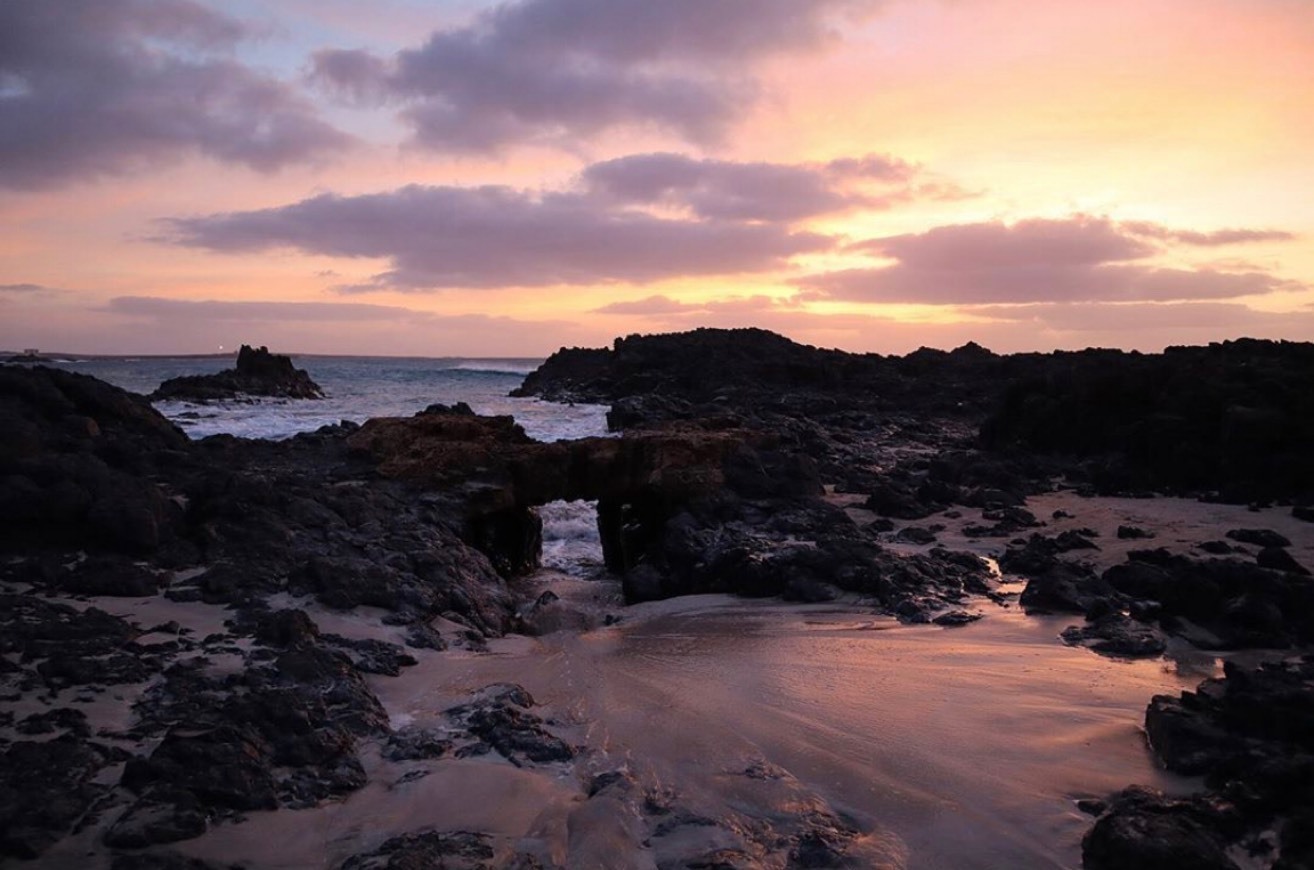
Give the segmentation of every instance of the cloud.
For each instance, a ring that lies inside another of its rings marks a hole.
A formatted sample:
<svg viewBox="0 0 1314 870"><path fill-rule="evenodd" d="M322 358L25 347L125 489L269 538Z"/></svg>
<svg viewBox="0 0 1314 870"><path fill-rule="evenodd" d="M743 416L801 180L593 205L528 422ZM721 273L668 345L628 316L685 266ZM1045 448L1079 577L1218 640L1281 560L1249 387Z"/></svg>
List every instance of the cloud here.
<svg viewBox="0 0 1314 870"><path fill-rule="evenodd" d="M1257 310L1243 304L1222 302L1118 303L1041 303L1012 306L976 306L959 309L964 313L992 320L1029 323L1064 332L1157 332L1215 330L1223 335L1291 334L1314 327L1314 314L1299 312L1277 312Z"/></svg>
<svg viewBox="0 0 1314 870"><path fill-rule="evenodd" d="M231 49L247 35L241 24L190 0L59 0L55 2L15 1L0 4L0 187L24 190L45 189L84 179L139 169L194 153L267 172L343 148L350 138L318 119L311 105L288 86L231 60Z"/></svg>
<svg viewBox="0 0 1314 870"><path fill-rule="evenodd" d="M998 222L943 226L922 233L867 240L850 246L848 250L868 252L893 261L890 265L837 271L804 277L797 283L815 296L868 302L946 304L1100 301L1226 299L1265 293L1298 286L1262 271L1229 272L1206 268L1188 269L1158 267L1139 262L1160 252L1145 236L1168 238L1215 235L1175 231L1145 223L1134 232L1105 218L1079 215L1064 219L1032 219L1009 224ZM1233 235L1252 231L1225 231Z"/></svg>
<svg viewBox="0 0 1314 870"><path fill-rule="evenodd" d="M314 78L354 100L400 103L418 144L439 150L484 150L524 141L568 142L620 126L656 127L702 144L717 139L760 95L751 71L754 63L778 53L814 49L836 36L835 18L871 13L877 0L521 0L499 4L479 15L470 25L433 32L424 44L386 59L358 50L326 50L314 55Z"/></svg>
<svg viewBox="0 0 1314 870"><path fill-rule="evenodd" d="M19 293L23 294L51 292L51 288L36 284L30 283L16 283L14 284L0 284L0 293Z"/></svg>
<svg viewBox="0 0 1314 870"><path fill-rule="evenodd" d="M795 305L792 299L783 299L762 295L731 297L700 302L683 302L664 295L653 295L641 299L615 302L593 309L593 313L643 316L666 322L672 322L679 318L695 317L705 315L752 316L761 312L793 310Z"/></svg>
<svg viewBox="0 0 1314 870"><path fill-rule="evenodd" d="M664 295L653 295L641 299L615 302L593 309L594 313L650 316L665 316L683 314L692 308L697 310L697 306L692 306Z"/></svg>
<svg viewBox="0 0 1314 870"><path fill-rule="evenodd" d="M1289 232L1277 230L1237 229L1225 229L1207 232L1173 229L1149 222L1139 221L1128 221L1117 224L1121 230L1138 236L1183 244L1199 246L1216 246L1259 242L1295 240L1296 236Z"/></svg>
<svg viewBox="0 0 1314 870"><path fill-rule="evenodd" d="M500 186L464 187L409 186L391 192L349 197L322 195L278 208L169 220L170 242L224 252L248 252L283 247L332 256L387 258L393 267L360 289L476 288L655 281L674 277L764 271L784 267L793 255L829 248L829 237L766 224L668 219L633 210L610 208L590 196L574 192L537 194Z"/></svg>
<svg viewBox="0 0 1314 870"><path fill-rule="evenodd" d="M109 313L167 321L288 321L313 322L407 321L430 318L429 314L402 307L359 303L200 300L186 300L158 297L124 296L110 299L104 309Z"/></svg>
<svg viewBox="0 0 1314 870"><path fill-rule="evenodd" d="M888 207L890 194L882 197L851 189L853 181L905 182L916 169L894 158L876 155L835 160L827 164L787 164L698 159L670 152L632 155L593 164L582 172L582 181L587 191L619 203L664 205L687 209L699 217L715 219L788 222L847 209Z"/></svg>

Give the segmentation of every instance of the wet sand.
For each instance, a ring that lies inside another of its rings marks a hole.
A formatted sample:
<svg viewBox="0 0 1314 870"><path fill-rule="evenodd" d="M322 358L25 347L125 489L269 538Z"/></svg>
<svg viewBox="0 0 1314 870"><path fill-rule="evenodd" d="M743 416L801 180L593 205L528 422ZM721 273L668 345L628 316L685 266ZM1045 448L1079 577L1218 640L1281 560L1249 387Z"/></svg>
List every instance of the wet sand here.
<svg viewBox="0 0 1314 870"><path fill-rule="evenodd" d="M413 651L420 663L396 677L368 677L395 726L450 727L442 713L491 683L517 682L531 691L550 730L582 748L574 761L518 768L498 755L392 763L373 745L362 752L370 784L342 801L310 809L257 813L170 848L186 855L261 868L333 867L397 834L424 828L486 832L507 849L536 856L547 866L645 868L716 849L763 842L807 817L832 814L862 833L851 854L859 865L917 868L1079 867L1081 837L1091 824L1074 802L1138 783L1183 793L1199 784L1158 769L1140 726L1151 695L1188 689L1219 670L1219 658L1175 641L1163 659L1119 661L1060 643L1057 636L1076 616L1036 617L982 600L985 619L963 627L904 626L851 598L822 606L695 596L625 608L617 625L490 641L487 650ZM1031 500L1030 509L1049 523L1046 533L1086 526L1101 532L1094 561L1121 561L1126 548L1164 545L1184 551L1233 527L1268 527L1292 536L1294 557L1314 564L1314 527L1270 513L1178 500L1083 499L1064 492ZM586 613L618 612L615 586L546 570L535 581ZM325 632L397 640L369 609L334 614L306 600L289 598L273 604L304 607ZM94 867L104 857L96 842L103 823L62 842L42 858L42 867ZM223 619L221 609L151 600L135 618L144 625L172 619L205 631ZM663 832L639 812L638 795L666 794L682 814L708 821ZM597 773L624 770L639 784L635 799L587 799L588 784ZM1157 531L1151 541L1116 541L1116 525L1131 522ZM960 540L947 530L941 540L952 547L986 552L1004 542ZM111 612L133 612L134 602L95 600ZM1073 513L1072 519L1050 520L1055 509Z"/></svg>

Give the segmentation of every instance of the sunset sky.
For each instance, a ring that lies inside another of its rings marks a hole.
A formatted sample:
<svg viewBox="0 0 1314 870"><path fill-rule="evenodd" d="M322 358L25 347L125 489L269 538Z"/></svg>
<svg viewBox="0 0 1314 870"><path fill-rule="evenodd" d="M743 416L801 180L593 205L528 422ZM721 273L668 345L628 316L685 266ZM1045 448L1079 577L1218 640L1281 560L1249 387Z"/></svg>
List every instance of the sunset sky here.
<svg viewBox="0 0 1314 870"><path fill-rule="evenodd" d="M1111 346L1146 350L1244 336L1314 340L1314 3L1309 0L684 0L274 0L0 0L0 346L92 353L207 353L249 342L289 352L407 355L542 356L563 345L602 345L619 335L713 326L762 326L814 345L887 353L976 341L998 351Z"/></svg>

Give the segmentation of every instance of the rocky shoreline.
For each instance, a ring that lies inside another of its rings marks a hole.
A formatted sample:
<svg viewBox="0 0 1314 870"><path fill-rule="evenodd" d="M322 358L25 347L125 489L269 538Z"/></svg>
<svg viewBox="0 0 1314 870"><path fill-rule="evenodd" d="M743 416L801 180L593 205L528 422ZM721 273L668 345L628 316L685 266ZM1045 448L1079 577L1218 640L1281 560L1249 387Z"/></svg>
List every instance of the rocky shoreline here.
<svg viewBox="0 0 1314 870"><path fill-rule="evenodd" d="M869 866L863 832L780 770L746 777L795 794L810 808L747 833L723 830L625 769L593 769L589 741L514 682L477 687L442 710L441 728L394 722L378 697L385 681L454 656L476 655L490 640L624 619L624 604L709 592L810 602L845 600L913 624L965 625L1002 603L1081 619L1059 640L1113 656L1157 656L1171 638L1207 650L1272 650L1270 664L1234 665L1187 696L1147 698L1149 740L1170 769L1205 777L1205 792L1186 800L1134 789L1087 806L1099 815L1085 845L1086 867L1235 866L1240 858L1279 868L1310 867L1314 714L1310 647L1314 639L1314 532L1306 386L1314 369L1310 346L1246 341L1150 356L1098 352L1000 357L975 346L889 358L810 349L757 330L624 338L609 350L562 350L525 381L524 394L611 403L610 423L622 436L545 444L530 439L510 420L437 405L414 417L335 426L280 442L187 438L138 396L57 369L0 367L0 856L41 861L77 848L114 869L217 866L185 845L260 814L329 806L348 795L491 757L512 769L571 777L572 810L611 845L576 843L571 860L619 844L664 866ZM524 585L541 558L540 504L579 497L596 502L604 557L625 597L589 613ZM554 850L496 832L428 827L401 831L331 866L558 866ZM1222 526L1179 537L1162 521L1094 523L1079 499L1100 494L1152 503L1149 493L1252 504L1266 524ZM701 826L718 837L674 836Z"/></svg>

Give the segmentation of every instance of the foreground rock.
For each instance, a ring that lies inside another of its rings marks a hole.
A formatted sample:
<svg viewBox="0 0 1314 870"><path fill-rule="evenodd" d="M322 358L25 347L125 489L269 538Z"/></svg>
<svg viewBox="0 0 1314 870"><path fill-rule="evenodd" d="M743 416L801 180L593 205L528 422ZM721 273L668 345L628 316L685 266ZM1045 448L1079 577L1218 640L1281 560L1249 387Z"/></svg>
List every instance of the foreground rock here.
<svg viewBox="0 0 1314 870"><path fill-rule="evenodd" d="M1314 866L1314 837L1309 836L1314 818L1314 657L1297 657L1247 668L1227 662L1224 678L1204 681L1195 692L1183 692L1180 697L1156 696L1149 705L1144 723L1152 746L1169 770L1188 775L1204 775L1207 793L1178 801L1139 787L1115 795L1107 810L1084 840L1083 853L1087 869L1162 867L1235 868L1238 853L1276 860L1271 865L1282 870Z"/></svg>
<svg viewBox="0 0 1314 870"><path fill-rule="evenodd" d="M178 400L197 402L223 401L247 397L269 397L299 399L323 399L323 390L313 381L305 370L296 369L288 356L270 353L266 347L254 348L242 344L234 368L210 375L196 375L176 377L164 381L150 396L151 401Z"/></svg>

